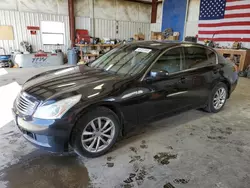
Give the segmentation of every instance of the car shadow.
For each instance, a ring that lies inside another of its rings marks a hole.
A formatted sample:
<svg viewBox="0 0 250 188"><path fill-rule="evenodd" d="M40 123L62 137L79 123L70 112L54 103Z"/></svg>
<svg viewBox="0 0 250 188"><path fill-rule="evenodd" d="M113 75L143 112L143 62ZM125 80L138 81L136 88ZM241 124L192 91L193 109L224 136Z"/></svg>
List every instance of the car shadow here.
<svg viewBox="0 0 250 188"><path fill-rule="evenodd" d="M132 131L123 136L116 145L113 150L124 147L133 143L139 140L145 140L145 135L158 133L163 131L162 130L163 128L165 132L166 131L178 127L184 124L188 124L188 123L201 118L205 116L212 116L212 114L205 112L202 110L183 110L183 111L173 114L166 118L167 117L160 117L153 122L148 123L140 125L139 125Z"/></svg>

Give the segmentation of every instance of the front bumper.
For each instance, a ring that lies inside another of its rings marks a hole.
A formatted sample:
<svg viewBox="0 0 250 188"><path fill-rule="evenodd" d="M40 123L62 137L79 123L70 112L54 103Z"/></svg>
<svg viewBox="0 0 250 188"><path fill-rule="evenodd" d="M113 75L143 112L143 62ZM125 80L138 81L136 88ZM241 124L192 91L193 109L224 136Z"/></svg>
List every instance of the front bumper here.
<svg viewBox="0 0 250 188"><path fill-rule="evenodd" d="M47 120L32 118L28 118L21 115L16 111L13 108L13 112L15 123L20 131L21 131L25 139L26 139L34 145L45 150L53 152L67 152L69 149L68 144L69 146L69 141L70 133L71 129L69 124L63 120Z"/></svg>

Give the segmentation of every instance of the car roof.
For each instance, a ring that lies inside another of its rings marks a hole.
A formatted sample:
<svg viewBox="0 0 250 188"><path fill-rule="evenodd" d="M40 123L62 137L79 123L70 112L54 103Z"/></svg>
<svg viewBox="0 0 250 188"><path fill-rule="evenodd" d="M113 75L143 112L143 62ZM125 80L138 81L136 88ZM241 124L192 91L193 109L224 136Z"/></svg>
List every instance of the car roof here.
<svg viewBox="0 0 250 188"><path fill-rule="evenodd" d="M160 41L154 40L152 41L141 41L129 43L129 45L133 46L149 48L153 49L162 50L172 47L182 45L197 45L205 47L207 47L201 44L190 42L173 41Z"/></svg>

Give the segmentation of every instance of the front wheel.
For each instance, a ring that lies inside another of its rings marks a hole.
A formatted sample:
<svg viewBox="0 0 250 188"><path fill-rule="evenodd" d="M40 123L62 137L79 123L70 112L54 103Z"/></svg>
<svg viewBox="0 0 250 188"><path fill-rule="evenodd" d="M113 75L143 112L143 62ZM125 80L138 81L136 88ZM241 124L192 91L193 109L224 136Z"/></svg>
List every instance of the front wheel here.
<svg viewBox="0 0 250 188"><path fill-rule="evenodd" d="M207 105L205 109L208 112L216 113L220 111L224 106L228 97L228 87L223 83L221 82L215 86L212 91L209 97Z"/></svg>
<svg viewBox="0 0 250 188"><path fill-rule="evenodd" d="M92 111L87 113L77 122L76 126L73 131L71 136L72 138L72 145L76 153L82 156L91 157L97 157L102 155L106 153L115 143L118 137L120 129L120 125L119 120L115 113L109 109L104 107L99 107Z"/></svg>

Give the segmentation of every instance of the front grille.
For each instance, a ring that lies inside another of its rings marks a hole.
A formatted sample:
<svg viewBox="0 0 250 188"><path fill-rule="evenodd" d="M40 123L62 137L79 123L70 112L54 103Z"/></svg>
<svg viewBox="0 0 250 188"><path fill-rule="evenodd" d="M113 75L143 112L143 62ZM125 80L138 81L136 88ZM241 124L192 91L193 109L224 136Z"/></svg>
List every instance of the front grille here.
<svg viewBox="0 0 250 188"><path fill-rule="evenodd" d="M32 98L32 97L27 94L28 93L23 92L21 93L20 93L16 99L16 107L19 112L25 115L32 115L34 112L36 108L39 103L39 102L33 99Z"/></svg>

